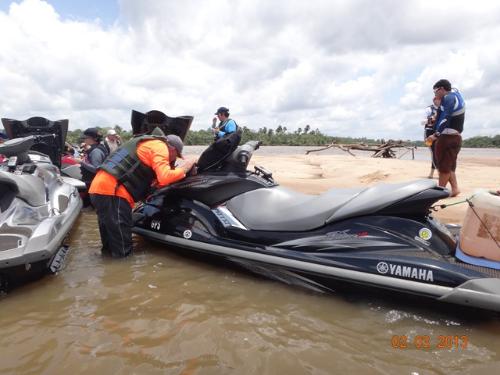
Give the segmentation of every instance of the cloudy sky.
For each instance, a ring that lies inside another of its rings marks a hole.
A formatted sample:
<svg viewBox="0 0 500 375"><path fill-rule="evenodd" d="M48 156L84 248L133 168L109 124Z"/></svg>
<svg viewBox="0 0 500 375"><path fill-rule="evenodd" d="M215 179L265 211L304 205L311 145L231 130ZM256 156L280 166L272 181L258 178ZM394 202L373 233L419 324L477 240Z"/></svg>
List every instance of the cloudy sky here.
<svg viewBox="0 0 500 375"><path fill-rule="evenodd" d="M171 116L194 115L194 129L208 128L217 106L228 106L235 121L250 128L286 126L291 130L308 125L335 136L405 139L421 139L424 107L431 103L433 82L445 77L464 94L467 104L464 137L500 134L500 2L448 0L433 1L361 0L140 0L16 0L0 0L0 116L21 119L39 115L54 119L69 118L71 129L117 124L130 129L130 110L160 109Z"/></svg>

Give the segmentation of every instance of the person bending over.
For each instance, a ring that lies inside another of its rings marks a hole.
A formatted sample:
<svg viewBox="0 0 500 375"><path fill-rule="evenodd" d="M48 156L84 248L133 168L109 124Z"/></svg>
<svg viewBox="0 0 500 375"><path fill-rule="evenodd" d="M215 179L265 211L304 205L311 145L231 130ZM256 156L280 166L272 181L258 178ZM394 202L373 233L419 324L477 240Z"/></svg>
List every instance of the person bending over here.
<svg viewBox="0 0 500 375"><path fill-rule="evenodd" d="M100 167L90 187L89 191L92 203L96 209L102 245L102 253L117 258L126 257L132 253L132 210L134 203L143 200L149 194L154 183L159 187L171 184L184 178L193 165L195 161L185 161L181 167L175 167L176 158L182 158L183 141L176 135L166 135L157 127L152 133L133 138L124 144L111 155Z"/></svg>

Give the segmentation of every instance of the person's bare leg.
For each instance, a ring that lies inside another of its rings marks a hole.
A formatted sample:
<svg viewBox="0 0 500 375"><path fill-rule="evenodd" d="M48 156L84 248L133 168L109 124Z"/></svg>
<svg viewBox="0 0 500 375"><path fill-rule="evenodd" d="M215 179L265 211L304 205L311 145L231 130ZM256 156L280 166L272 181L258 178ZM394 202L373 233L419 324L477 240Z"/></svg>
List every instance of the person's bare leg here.
<svg viewBox="0 0 500 375"><path fill-rule="evenodd" d="M438 185L442 187L446 187L446 186L450 179L451 172L439 172L439 181Z"/></svg>
<svg viewBox="0 0 500 375"><path fill-rule="evenodd" d="M458 184L455 172L451 172L450 175L449 180L451 187L451 195L449 196L453 197L458 196L460 193L460 191L458 187Z"/></svg>

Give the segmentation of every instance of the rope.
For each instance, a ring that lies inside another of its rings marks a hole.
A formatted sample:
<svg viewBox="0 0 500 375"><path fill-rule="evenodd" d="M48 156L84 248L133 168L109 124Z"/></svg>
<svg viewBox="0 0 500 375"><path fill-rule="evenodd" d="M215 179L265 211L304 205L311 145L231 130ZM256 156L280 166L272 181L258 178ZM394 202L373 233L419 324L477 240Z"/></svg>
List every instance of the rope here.
<svg viewBox="0 0 500 375"><path fill-rule="evenodd" d="M450 204L446 204L438 205L439 208L442 209L459 204L465 203L469 203L468 204L474 214L490 236L497 246L500 249L500 245L489 229L477 213L474 208L474 206L471 200L475 195L472 195L471 197L464 199L466 200L455 202ZM438 211L437 210L436 206L431 206L431 207L434 211ZM496 195L498 194L494 193L492 193Z"/></svg>
<svg viewBox="0 0 500 375"><path fill-rule="evenodd" d="M482 220L475 210L474 211L474 206L472 202L468 199L466 199L472 211L475 215L486 230L490 236L497 246L499 249L500 247L500 245L495 238L486 225Z"/></svg>
<svg viewBox="0 0 500 375"><path fill-rule="evenodd" d="M465 198L465 200L456 202L454 203L445 204L441 204L437 206L432 206L431 208L435 211L437 211L437 208L435 207L438 207L443 210L444 209L451 206L455 206L457 204L466 203L464 202L469 202L469 199L471 199L475 196L473 195L469 198Z"/></svg>

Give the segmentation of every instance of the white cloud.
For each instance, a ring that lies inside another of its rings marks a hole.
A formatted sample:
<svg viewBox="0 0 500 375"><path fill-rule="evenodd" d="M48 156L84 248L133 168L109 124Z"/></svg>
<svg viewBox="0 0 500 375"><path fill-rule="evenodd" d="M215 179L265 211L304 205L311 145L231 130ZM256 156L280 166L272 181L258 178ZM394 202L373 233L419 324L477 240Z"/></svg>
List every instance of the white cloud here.
<svg viewBox="0 0 500 375"><path fill-rule="evenodd" d="M160 109L171 115L195 115L194 129L208 127L214 111L220 105L228 106L238 123L254 128L284 125L291 129L308 125L333 135L420 139L423 135L420 122L424 107L432 101L432 84L440 78L447 78L461 89L467 101L465 137L481 134L491 135L500 133L500 117L495 105L500 97L499 36L500 3L484 2L479 6L471 2L445 0L435 3L414 1L400 2L384 0L373 3L369 1L230 0L168 2L120 0L120 18L112 25L63 19L49 3L38 0L25 0L11 5L7 12L0 14L0 81L0 116L22 119L39 114L53 119L69 118L71 128L115 124L129 127L130 110Z"/></svg>

